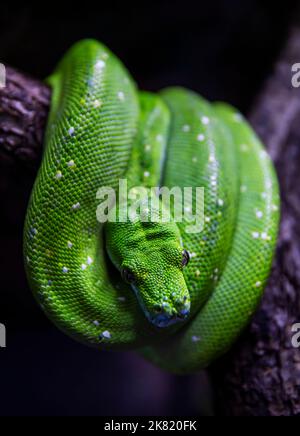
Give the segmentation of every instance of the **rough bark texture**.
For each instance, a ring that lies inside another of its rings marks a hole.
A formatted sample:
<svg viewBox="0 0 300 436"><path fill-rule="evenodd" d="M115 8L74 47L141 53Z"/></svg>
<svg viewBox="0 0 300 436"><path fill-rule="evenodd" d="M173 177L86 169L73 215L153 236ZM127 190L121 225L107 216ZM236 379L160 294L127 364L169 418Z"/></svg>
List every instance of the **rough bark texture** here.
<svg viewBox="0 0 300 436"><path fill-rule="evenodd" d="M300 322L300 229L298 225L300 217L300 89L291 88L291 65L300 61L300 30L294 29L274 71L257 100L250 116L250 121L267 146L277 168L282 194L282 221L278 247L270 280L261 305L252 323L231 352L211 369L211 375L217 394L217 410L219 414L236 415L300 415L300 349L293 348L291 344L291 327L296 321ZM21 164L37 168L41 157L42 143L49 105L50 91L45 85L9 68L7 72L7 87L0 91L0 164Z"/></svg>
<svg viewBox="0 0 300 436"><path fill-rule="evenodd" d="M283 415L287 416L300 415L300 348L293 348L291 341L293 334L291 330L293 324L300 321L300 147L300 88L293 88L291 84L291 66L300 61L300 30L294 28L270 78L256 101L250 116L251 123L265 143L275 163L280 183L282 203L280 236L271 276L260 307L251 324L231 353L212 369L212 378L218 392L217 403L220 414L231 415L274 416Z"/></svg>
<svg viewBox="0 0 300 436"><path fill-rule="evenodd" d="M21 73L13 69L8 67L6 73L6 87L0 90L0 162L14 165L18 162L31 166L37 167L41 157L41 148L49 106L50 94L50 89L44 84L39 81L32 79Z"/></svg>

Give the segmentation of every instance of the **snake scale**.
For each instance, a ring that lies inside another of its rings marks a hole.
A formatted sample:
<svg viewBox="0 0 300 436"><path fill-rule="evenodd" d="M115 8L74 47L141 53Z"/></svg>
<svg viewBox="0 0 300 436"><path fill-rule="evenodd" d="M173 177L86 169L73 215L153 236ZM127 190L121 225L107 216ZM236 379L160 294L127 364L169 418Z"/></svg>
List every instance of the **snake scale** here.
<svg viewBox="0 0 300 436"><path fill-rule="evenodd" d="M205 367L229 349L256 310L269 274L277 238L279 215L279 196L277 179L270 159L263 146L241 114L227 104L219 103L211 104L195 93L182 88L169 88L157 94L138 91L134 82L123 65L105 46L94 40L83 40L74 45L65 55L48 81L52 88L52 100L45 140L44 154L28 207L24 231L24 256L29 283L37 300L50 319L67 334L83 343L103 349L139 349L144 356L164 369L179 373L191 372ZM203 231L187 232L188 221L185 217L181 222L144 222L140 219L130 222L100 222L96 215L100 203L99 190L103 185L118 190L119 180L127 180L128 187L143 186L147 190L153 187L204 187Z"/></svg>

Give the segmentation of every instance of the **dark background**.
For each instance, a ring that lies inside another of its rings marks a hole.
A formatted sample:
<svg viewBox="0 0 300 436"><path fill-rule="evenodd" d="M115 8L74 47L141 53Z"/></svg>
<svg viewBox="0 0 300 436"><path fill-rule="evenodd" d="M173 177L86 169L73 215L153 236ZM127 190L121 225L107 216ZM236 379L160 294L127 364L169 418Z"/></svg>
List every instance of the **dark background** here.
<svg viewBox="0 0 300 436"><path fill-rule="evenodd" d="M91 37L101 40L122 59L141 88L154 91L168 85L183 85L199 92L209 99L222 99L228 101L247 113L264 80L272 70L272 66L287 36L288 25L294 17L298 1L272 2L248 0L206 1L140 2L139 6L128 2L92 2L83 9L49 3L49 11L43 3L19 6L12 2L1 5L0 26L0 62L10 65L41 79L48 75L69 46L80 38ZM35 175L32 171L18 168L7 168L0 164L0 321L7 326L7 349L0 349L0 415L163 415L212 414L213 400L206 376L202 373L193 376L175 377L155 368L133 353L112 353L95 351L76 343L59 332L44 316L33 300L24 275L22 256L22 227L28 199Z"/></svg>

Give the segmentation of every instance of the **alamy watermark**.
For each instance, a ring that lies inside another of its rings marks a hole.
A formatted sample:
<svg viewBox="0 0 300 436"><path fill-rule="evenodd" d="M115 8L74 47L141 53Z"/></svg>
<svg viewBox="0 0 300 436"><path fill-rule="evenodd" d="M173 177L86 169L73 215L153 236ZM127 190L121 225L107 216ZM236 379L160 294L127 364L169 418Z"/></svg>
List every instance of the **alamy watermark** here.
<svg viewBox="0 0 300 436"><path fill-rule="evenodd" d="M165 187L156 187L146 188L142 186L138 186L128 189L127 179L119 179L119 186L117 191L111 187L102 187L97 191L96 198L101 201L96 210L97 219L100 223L111 222L135 222L137 219L143 222L152 222L169 223L167 222L185 223L185 233L200 233L204 227L204 187L186 187L182 188L176 186L171 188Z"/></svg>
<svg viewBox="0 0 300 436"><path fill-rule="evenodd" d="M5 325L0 323L0 348L6 348L6 329Z"/></svg>
<svg viewBox="0 0 300 436"><path fill-rule="evenodd" d="M4 64L0 63L0 89L6 87L6 69Z"/></svg>
<svg viewBox="0 0 300 436"><path fill-rule="evenodd" d="M291 330L294 335L292 337L291 342L293 347L296 348L300 348L300 323L296 323L292 326Z"/></svg>
<svg viewBox="0 0 300 436"><path fill-rule="evenodd" d="M294 88L299 88L300 86L300 63L294 63L291 68L292 76L291 83Z"/></svg>

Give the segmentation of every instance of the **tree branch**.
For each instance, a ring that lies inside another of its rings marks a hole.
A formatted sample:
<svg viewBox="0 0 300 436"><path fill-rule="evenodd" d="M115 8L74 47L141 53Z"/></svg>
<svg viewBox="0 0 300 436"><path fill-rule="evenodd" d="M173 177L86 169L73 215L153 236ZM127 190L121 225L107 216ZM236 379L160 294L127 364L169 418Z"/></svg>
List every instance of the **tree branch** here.
<svg viewBox="0 0 300 436"><path fill-rule="evenodd" d="M276 416L281 415L290 416L300 414L300 348L293 348L291 343L292 335L291 328L293 324L300 320L300 187L300 88L293 88L291 84L291 66L300 60L300 28L294 28L272 74L258 98L250 115L250 121L255 129L266 145L275 163L280 183L282 204L280 236L271 276L260 307L252 322L232 351L213 367L211 374L218 394L217 401L219 412L226 415Z"/></svg>
<svg viewBox="0 0 300 436"><path fill-rule="evenodd" d="M37 168L41 158L42 145L45 128L50 102L51 90L43 83L33 79L9 67L6 69L6 87L0 90L0 163L15 165L17 162Z"/></svg>

